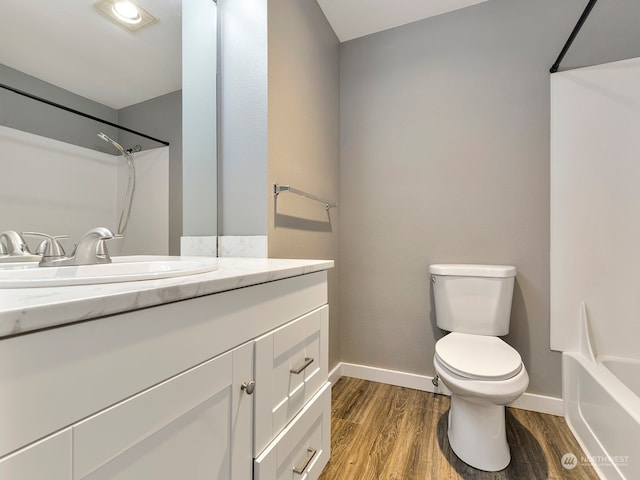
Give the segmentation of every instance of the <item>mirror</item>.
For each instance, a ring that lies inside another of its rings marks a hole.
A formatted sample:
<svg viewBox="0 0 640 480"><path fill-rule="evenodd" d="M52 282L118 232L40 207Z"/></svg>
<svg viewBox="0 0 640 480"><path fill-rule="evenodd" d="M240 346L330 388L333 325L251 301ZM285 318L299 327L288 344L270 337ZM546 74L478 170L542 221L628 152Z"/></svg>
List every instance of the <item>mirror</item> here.
<svg viewBox="0 0 640 480"><path fill-rule="evenodd" d="M178 0L142 0L141 5L159 20L133 33L108 19L93 6L96 1L78 0L65 0L52 7L39 0L24 0L6 5L0 18L0 63L19 72L5 72L2 79L15 82L11 86L37 94L27 89L34 86L39 91L46 91L44 86L37 87L37 79L60 88L86 100L118 112L132 105L181 90L182 1ZM106 112L109 121L116 117Z"/></svg>
<svg viewBox="0 0 640 480"><path fill-rule="evenodd" d="M216 34L217 24L215 3L211 0L136 0L138 4L159 20L133 33L107 19L88 0L65 0L54 5L37 0L9 1L0 17L0 82L29 93L169 142L168 165L168 248L170 254L179 254L180 237L183 233L183 175L200 179L196 192L201 204L194 226L185 226L184 235L216 235L216 90L215 77L217 58ZM96 135L100 130L127 148L139 145L145 151L163 146L158 143L69 113L4 90L0 90L0 126L111 154L119 153ZM188 78L202 80L189 83L189 89L200 88L207 91L184 93L182 66L190 68ZM182 125L199 125L201 133L185 135L183 144ZM24 192L33 189L33 178L11 178L12 182L24 183ZM206 58L183 58L183 51L204 53ZM29 202L29 198L9 198L0 195L0 202ZM206 42L199 46L193 43L188 48L183 44L183 30L189 33L184 42ZM186 194L184 202L185 210L196 203ZM51 165L41 165L36 170L57 169ZM188 162L183 162L183 149L189 151ZM187 99L200 98L210 100L182 102ZM183 22L188 22L188 29L183 29ZM16 160L3 157L3 162Z"/></svg>

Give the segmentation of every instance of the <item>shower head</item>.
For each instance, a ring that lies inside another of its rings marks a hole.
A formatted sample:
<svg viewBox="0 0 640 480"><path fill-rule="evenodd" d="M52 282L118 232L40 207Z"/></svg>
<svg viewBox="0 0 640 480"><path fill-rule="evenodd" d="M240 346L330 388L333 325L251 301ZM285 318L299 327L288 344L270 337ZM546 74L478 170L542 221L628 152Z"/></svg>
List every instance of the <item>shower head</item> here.
<svg viewBox="0 0 640 480"><path fill-rule="evenodd" d="M122 235L126 229L131 213L133 198L135 190L135 168L133 158L131 154L134 149L125 150L122 146L100 131L98 137L111 144L126 158L128 167L129 177L128 187L126 192L118 225L117 234ZM140 151L139 149L135 149L135 151Z"/></svg>
<svg viewBox="0 0 640 480"><path fill-rule="evenodd" d="M97 135L103 140L107 142L112 144L121 154L125 155L125 151L123 147L118 143L113 140L105 134L101 132L100 131Z"/></svg>

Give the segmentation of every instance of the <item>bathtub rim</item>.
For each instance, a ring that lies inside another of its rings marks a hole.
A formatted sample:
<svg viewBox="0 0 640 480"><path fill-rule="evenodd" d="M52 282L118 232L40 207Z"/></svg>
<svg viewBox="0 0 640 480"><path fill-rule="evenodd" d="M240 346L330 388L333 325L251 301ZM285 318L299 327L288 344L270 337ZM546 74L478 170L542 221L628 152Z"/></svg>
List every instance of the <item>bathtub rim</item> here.
<svg viewBox="0 0 640 480"><path fill-rule="evenodd" d="M570 380L567 376L568 370L566 362L570 359L578 363L583 370L589 375L594 382L598 383L615 402L640 426L640 398L606 367L601 361L594 362L581 353L577 352L562 352L563 377L562 388L565 420L581 448L589 459L591 464L601 479L614 479L610 474L615 473L616 479L628 480L615 464L599 464L591 461L592 457L607 456L606 450L599 439L594 433L591 427L582 417L581 412L577 413L578 418L574 418L570 411L574 402L569 401L568 389ZM590 437L584 439L579 430L584 430ZM580 421L582 425L574 425L574 420ZM586 445L589 439L592 446ZM616 396L611 392L616 390Z"/></svg>
<svg viewBox="0 0 640 480"><path fill-rule="evenodd" d="M640 398L640 394L630 387L624 380L614 373L614 371L607 366L607 363L615 363L632 364L637 366L639 374L640 372L640 359L629 358L610 355L599 355L597 358L598 364L600 364L628 389L636 398ZM639 407L640 409L640 403L638 403Z"/></svg>

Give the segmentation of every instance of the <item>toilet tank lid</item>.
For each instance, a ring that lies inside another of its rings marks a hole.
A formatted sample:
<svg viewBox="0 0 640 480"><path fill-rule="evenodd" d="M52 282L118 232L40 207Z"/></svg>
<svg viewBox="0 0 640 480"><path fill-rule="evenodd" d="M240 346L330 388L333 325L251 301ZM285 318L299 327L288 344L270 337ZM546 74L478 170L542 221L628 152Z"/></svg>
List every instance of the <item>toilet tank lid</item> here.
<svg viewBox="0 0 640 480"><path fill-rule="evenodd" d="M434 264L429 267L430 273L435 275L458 276L486 277L499 278L513 277L516 276L516 267L505 265L462 264Z"/></svg>

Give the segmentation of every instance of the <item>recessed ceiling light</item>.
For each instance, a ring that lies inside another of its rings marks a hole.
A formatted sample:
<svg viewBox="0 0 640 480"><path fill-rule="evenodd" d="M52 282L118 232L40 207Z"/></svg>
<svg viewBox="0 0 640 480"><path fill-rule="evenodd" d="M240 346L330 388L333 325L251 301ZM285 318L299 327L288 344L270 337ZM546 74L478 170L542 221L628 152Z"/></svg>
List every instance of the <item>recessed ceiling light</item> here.
<svg viewBox="0 0 640 480"><path fill-rule="evenodd" d="M98 0L93 5L103 15L115 23L126 28L131 31L136 31L147 25L157 22L159 20L141 7L130 0Z"/></svg>
<svg viewBox="0 0 640 480"><path fill-rule="evenodd" d="M142 18L138 9L138 7L129 1L118 1L113 5L112 9L114 14L119 20L127 23L136 24L141 22Z"/></svg>

